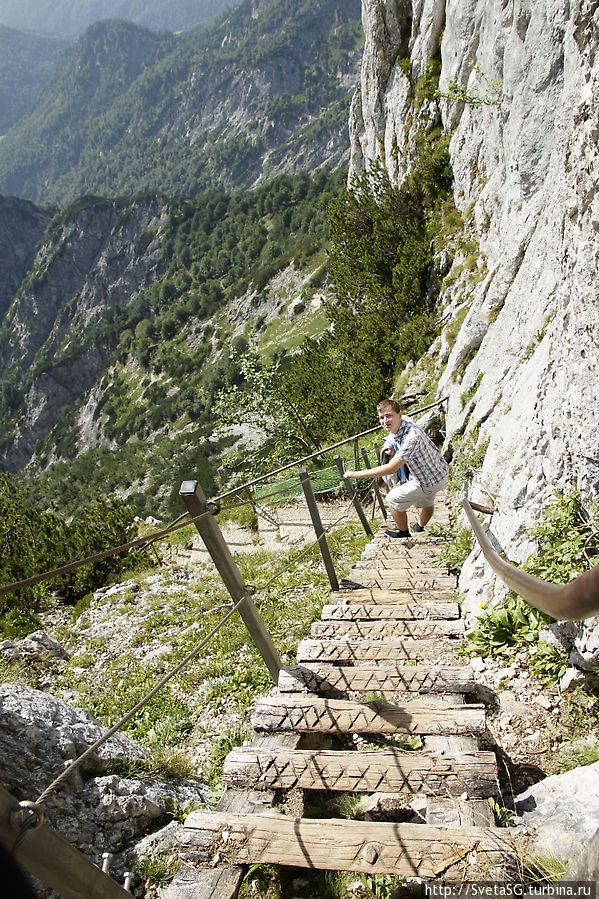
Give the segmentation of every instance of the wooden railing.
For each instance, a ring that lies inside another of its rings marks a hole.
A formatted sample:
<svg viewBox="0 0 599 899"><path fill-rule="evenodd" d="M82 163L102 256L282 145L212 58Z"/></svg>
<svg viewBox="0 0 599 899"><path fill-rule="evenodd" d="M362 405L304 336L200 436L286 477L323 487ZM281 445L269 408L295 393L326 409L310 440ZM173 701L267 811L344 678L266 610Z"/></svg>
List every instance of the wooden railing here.
<svg viewBox="0 0 599 899"><path fill-rule="evenodd" d="M462 501L465 512L483 554L490 567L506 585L534 607L560 620L578 620L594 616L599 613L599 565L593 568L566 584L560 585L545 581L517 568L496 552L474 513L473 505L465 494Z"/></svg>

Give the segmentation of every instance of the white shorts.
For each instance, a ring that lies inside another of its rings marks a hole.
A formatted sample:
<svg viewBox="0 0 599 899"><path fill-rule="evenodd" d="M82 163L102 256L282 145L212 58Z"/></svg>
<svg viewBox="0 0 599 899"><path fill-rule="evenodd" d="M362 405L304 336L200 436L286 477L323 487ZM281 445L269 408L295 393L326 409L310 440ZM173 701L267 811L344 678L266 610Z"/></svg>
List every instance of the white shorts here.
<svg viewBox="0 0 599 899"><path fill-rule="evenodd" d="M425 508L433 506L434 504L435 495L444 488L447 482L447 478L431 486L424 487L410 478L407 482L398 485L388 492L386 499L387 504L393 509L400 512L407 511L410 507Z"/></svg>

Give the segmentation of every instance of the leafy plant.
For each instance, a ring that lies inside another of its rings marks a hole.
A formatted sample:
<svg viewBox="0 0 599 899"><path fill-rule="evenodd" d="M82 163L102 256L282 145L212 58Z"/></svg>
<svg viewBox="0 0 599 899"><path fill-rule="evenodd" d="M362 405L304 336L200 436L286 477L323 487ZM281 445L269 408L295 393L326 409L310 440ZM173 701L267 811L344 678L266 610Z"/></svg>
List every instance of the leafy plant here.
<svg viewBox="0 0 599 899"><path fill-rule="evenodd" d="M472 532L470 528L463 527L455 528L445 528L436 524L434 531L435 536L442 536L449 541L447 545L443 546L439 555L439 563L444 566L451 572L459 574L466 559L472 550L473 540Z"/></svg>
<svg viewBox="0 0 599 899"><path fill-rule="evenodd" d="M506 827L513 823L513 820L515 815L514 811L504 807L505 806L500 805L494 797L489 797L487 801L493 813L495 824L499 827Z"/></svg>
<svg viewBox="0 0 599 899"><path fill-rule="evenodd" d="M478 618L475 629L466 636L465 650L471 653L482 656L495 656L505 654L511 647L528 647L537 642L541 630L552 618L528 605L521 598L510 596L503 604L499 604L486 611Z"/></svg>
<svg viewBox="0 0 599 899"><path fill-rule="evenodd" d="M538 541L537 551L529 557L523 567L526 571L543 579L556 583L566 583L581 574L599 560L599 508L595 507L589 515L583 507L579 492L575 487L563 494L556 493L553 500L544 511L543 521L526 532Z"/></svg>

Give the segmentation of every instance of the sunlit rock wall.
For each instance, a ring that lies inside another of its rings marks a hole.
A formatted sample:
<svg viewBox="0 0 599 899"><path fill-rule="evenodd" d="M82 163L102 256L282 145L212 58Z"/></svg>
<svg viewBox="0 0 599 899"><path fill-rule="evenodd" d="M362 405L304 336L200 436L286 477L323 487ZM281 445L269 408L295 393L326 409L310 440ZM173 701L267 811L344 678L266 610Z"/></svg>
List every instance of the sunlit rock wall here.
<svg viewBox="0 0 599 899"><path fill-rule="evenodd" d="M521 562L533 548L524 530L534 524L553 492L577 483L587 504L596 497L599 480L599 309L598 282L599 70L596 53L599 37L599 3L552 0L542 4L527 0L429 0L409 2L362 0L366 40L361 86L355 97L351 113L352 171L358 171L383 154L394 178L401 179L406 167L405 148L410 90L435 55L441 60L439 108L445 130L451 135L450 151L455 179L454 194L476 249L468 261L458 251L440 300L449 328L433 347L439 376L439 396L449 394L448 437L463 435L487 450L473 486L476 499L493 497L499 511L492 519L492 532L511 557ZM472 608L494 591L494 578L475 551L463 571L461 585ZM455 319L462 321L455 338Z"/></svg>

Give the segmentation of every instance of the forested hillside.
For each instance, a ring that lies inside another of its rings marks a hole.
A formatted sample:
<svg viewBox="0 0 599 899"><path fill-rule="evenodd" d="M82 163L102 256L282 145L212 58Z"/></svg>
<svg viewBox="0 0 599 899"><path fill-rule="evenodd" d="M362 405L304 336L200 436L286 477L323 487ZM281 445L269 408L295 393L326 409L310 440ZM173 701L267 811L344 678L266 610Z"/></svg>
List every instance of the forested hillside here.
<svg viewBox="0 0 599 899"><path fill-rule="evenodd" d="M56 67L59 59L68 42L62 38L17 31L0 25L0 135L3 134L27 112L42 88L48 82Z"/></svg>
<svg viewBox="0 0 599 899"><path fill-rule="evenodd" d="M236 0L150 0L29 0L25 3L20 0L3 0L0 9L0 23L17 29L33 31L52 35L77 36L89 25L98 20L115 17L125 19L155 30L179 31L192 28L211 20L224 10L235 4Z"/></svg>
<svg viewBox="0 0 599 899"><path fill-rule="evenodd" d="M63 203L90 192L104 196L133 195L146 189L193 196L206 189L248 187L284 171L313 170L323 165L336 167L348 161L347 119L350 96L357 81L362 38L359 0L307 0L300 4L287 0L262 5L245 2L206 31L178 36L159 34L119 20L97 22L65 53L58 70L30 114L9 130L0 144L0 193L25 197L39 203Z"/></svg>
<svg viewBox="0 0 599 899"><path fill-rule="evenodd" d="M43 482L35 482L43 501L73 511L84 497L117 491L136 494L137 508L157 511L187 472L202 469L206 487L211 487L216 463L204 461L222 445L222 438L211 438L216 422L212 405L218 389L243 381L239 362L253 336L267 356L281 358L307 334L328 324L311 304L326 278L324 249L328 236L327 205L344 190L345 173L314 175L282 176L257 190L232 194L208 192L193 200L148 196L131 201L88 198L78 201L51 220L34 260L4 318L0 333L2 372L0 390L2 467L15 472L31 461L39 472L52 463ZM164 462L170 459L167 479ZM295 441L295 451L306 444Z"/></svg>

